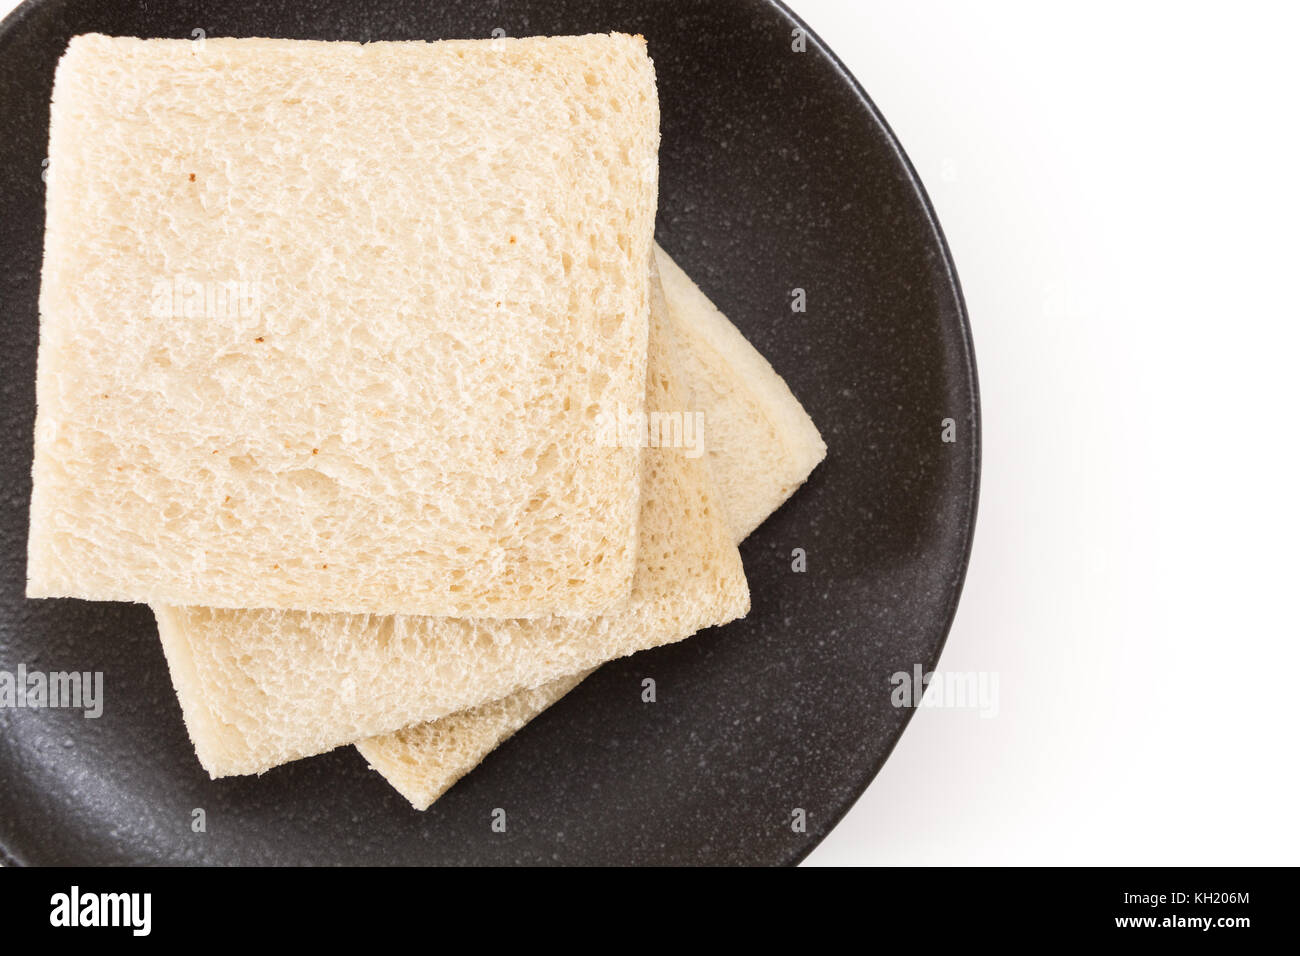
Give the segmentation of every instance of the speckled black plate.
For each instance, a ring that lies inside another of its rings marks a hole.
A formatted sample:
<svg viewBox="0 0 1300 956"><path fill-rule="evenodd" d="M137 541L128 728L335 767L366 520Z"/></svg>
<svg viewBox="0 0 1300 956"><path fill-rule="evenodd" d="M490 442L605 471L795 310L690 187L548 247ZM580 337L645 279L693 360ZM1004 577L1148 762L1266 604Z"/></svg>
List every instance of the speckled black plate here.
<svg viewBox="0 0 1300 956"><path fill-rule="evenodd" d="M0 26L0 257L3 405L0 500L0 669L103 671L107 706L97 721L70 710L0 709L0 850L10 863L791 863L800 860L837 822L880 769L911 715L890 705L890 673L935 665L955 611L971 543L979 477L978 402L971 339L953 265L922 186L887 126L859 86L815 35L794 52L795 16L771 0L333 0L209 0L162 3L125 0L28 0ZM786 378L824 433L830 455L805 487L742 547L754 608L745 621L609 665L501 748L426 813L414 813L350 747L248 779L207 780L188 744L149 611L141 606L23 599L48 104L54 66L69 37L83 32L170 37L235 35L358 40L485 37L496 27L514 35L623 31L645 34L658 71L663 121L659 239ZM640 680L655 677L659 702L641 703ZM507 810L507 833L490 829L494 808ZM957 442L941 442L941 420L954 419ZM206 810L207 832L191 832L193 809ZM806 573L791 571L794 548L807 551ZM789 308L795 288L806 290L806 313ZM807 816L804 833L791 825L797 808Z"/></svg>

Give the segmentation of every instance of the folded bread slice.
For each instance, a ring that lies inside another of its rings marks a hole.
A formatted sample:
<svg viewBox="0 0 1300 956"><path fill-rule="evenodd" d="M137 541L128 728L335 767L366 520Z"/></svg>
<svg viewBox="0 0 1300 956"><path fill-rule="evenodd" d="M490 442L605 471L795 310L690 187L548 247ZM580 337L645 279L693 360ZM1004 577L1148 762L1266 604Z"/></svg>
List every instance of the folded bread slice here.
<svg viewBox="0 0 1300 956"><path fill-rule="evenodd" d="M174 604L488 617L589 616L627 601L634 571L641 483L640 449L604 446L591 435L600 409L641 408L645 388L649 258L657 196L658 105L653 67L641 37L612 35L479 41L335 43L264 39L150 40L93 35L74 37L57 68L52 104L27 595Z"/></svg>
<svg viewBox="0 0 1300 956"><path fill-rule="evenodd" d="M826 447L812 420L781 377L661 247L655 247L684 387L690 395L688 407L704 412L706 449L717 500L734 541L740 542L798 488L825 457ZM424 810L510 736L574 688L591 672L585 671L443 718L356 743L362 757L418 810Z"/></svg>
<svg viewBox="0 0 1300 956"><path fill-rule="evenodd" d="M418 616L332 615L293 611L217 609L181 606L155 606L160 635L189 732L201 763L213 777L261 772L278 764L456 712L593 667L604 661L684 638L705 627L725 623L748 612L749 596L739 554L712 493L706 459L685 447L652 447L645 449L645 492L642 500L638 565L629 602L617 612L590 619L492 620ZM671 332L657 277L652 283L652 317L645 404L663 415L687 414L672 366Z"/></svg>

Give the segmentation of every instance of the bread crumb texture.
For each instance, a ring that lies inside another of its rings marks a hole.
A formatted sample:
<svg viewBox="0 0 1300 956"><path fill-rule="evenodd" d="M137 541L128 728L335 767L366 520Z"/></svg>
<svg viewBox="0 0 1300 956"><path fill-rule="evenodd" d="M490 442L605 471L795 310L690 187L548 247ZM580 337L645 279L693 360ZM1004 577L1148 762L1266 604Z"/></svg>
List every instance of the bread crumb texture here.
<svg viewBox="0 0 1300 956"><path fill-rule="evenodd" d="M364 614L452 615L481 618L584 616L624 605L633 585L642 479L640 449L603 447L589 436L600 408L640 407L645 395L649 297L647 269L657 197L658 108L653 69L640 39L619 35L427 43L324 43L266 39L140 40L93 35L74 38L58 67L53 97L27 594L230 608L253 607L357 613L355 631L402 648L407 629ZM358 693L388 694L358 673ZM467 650L493 642L473 627ZM290 652L277 657L295 681Z"/></svg>

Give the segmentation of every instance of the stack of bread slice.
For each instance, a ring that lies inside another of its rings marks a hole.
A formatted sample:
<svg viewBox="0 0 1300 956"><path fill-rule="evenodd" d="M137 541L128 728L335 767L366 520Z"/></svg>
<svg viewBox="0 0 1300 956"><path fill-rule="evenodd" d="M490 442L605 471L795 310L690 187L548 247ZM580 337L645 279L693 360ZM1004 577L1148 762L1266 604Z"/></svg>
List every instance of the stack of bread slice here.
<svg viewBox="0 0 1300 956"><path fill-rule="evenodd" d="M705 416L707 457L713 490L728 532L738 545L799 488L827 453L819 432L783 379L665 252L656 245L656 257L688 405ZM418 809L425 809L507 738L578 685L591 671L583 671L438 719L359 741L356 746L373 767Z"/></svg>
<svg viewBox="0 0 1300 956"><path fill-rule="evenodd" d="M197 758L213 777L252 773L350 744L421 810L503 740L605 661L681 639L746 615L750 602L737 544L797 488L826 453L815 426L771 367L654 242L659 114L653 69L642 38L616 34L510 40L356 44L257 39L185 41L78 36L58 66L52 110L27 594L150 603ZM702 445L684 440L699 419Z"/></svg>

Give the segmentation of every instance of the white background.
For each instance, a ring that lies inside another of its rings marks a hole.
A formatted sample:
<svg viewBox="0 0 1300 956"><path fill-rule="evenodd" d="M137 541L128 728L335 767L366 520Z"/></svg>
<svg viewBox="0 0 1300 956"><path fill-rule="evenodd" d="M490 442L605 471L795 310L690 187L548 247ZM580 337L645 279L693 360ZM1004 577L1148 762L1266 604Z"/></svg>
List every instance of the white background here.
<svg viewBox="0 0 1300 956"><path fill-rule="evenodd" d="M983 400L985 450L979 524L966 590L941 667L999 674L1000 713L990 720L966 710L921 710L871 789L809 860L810 864L1215 864L1300 863L1297 750L1300 627L1297 623L1297 447L1300 441L1297 275L1299 33L1300 18L1284 4L960 2L956 0L790 0L796 10L845 62L884 112L926 182L954 253L972 315Z"/></svg>
<svg viewBox="0 0 1300 956"><path fill-rule="evenodd" d="M811 858L810 863L1298 864L1298 743L1297 512L1300 374L1297 105L1300 21L1281 4L792 1L792 5L848 65L887 117L925 181L952 247L972 317L982 391L985 445L980 513L970 574L941 669L999 672L1001 712L987 721L970 711L921 710L870 790Z"/></svg>

